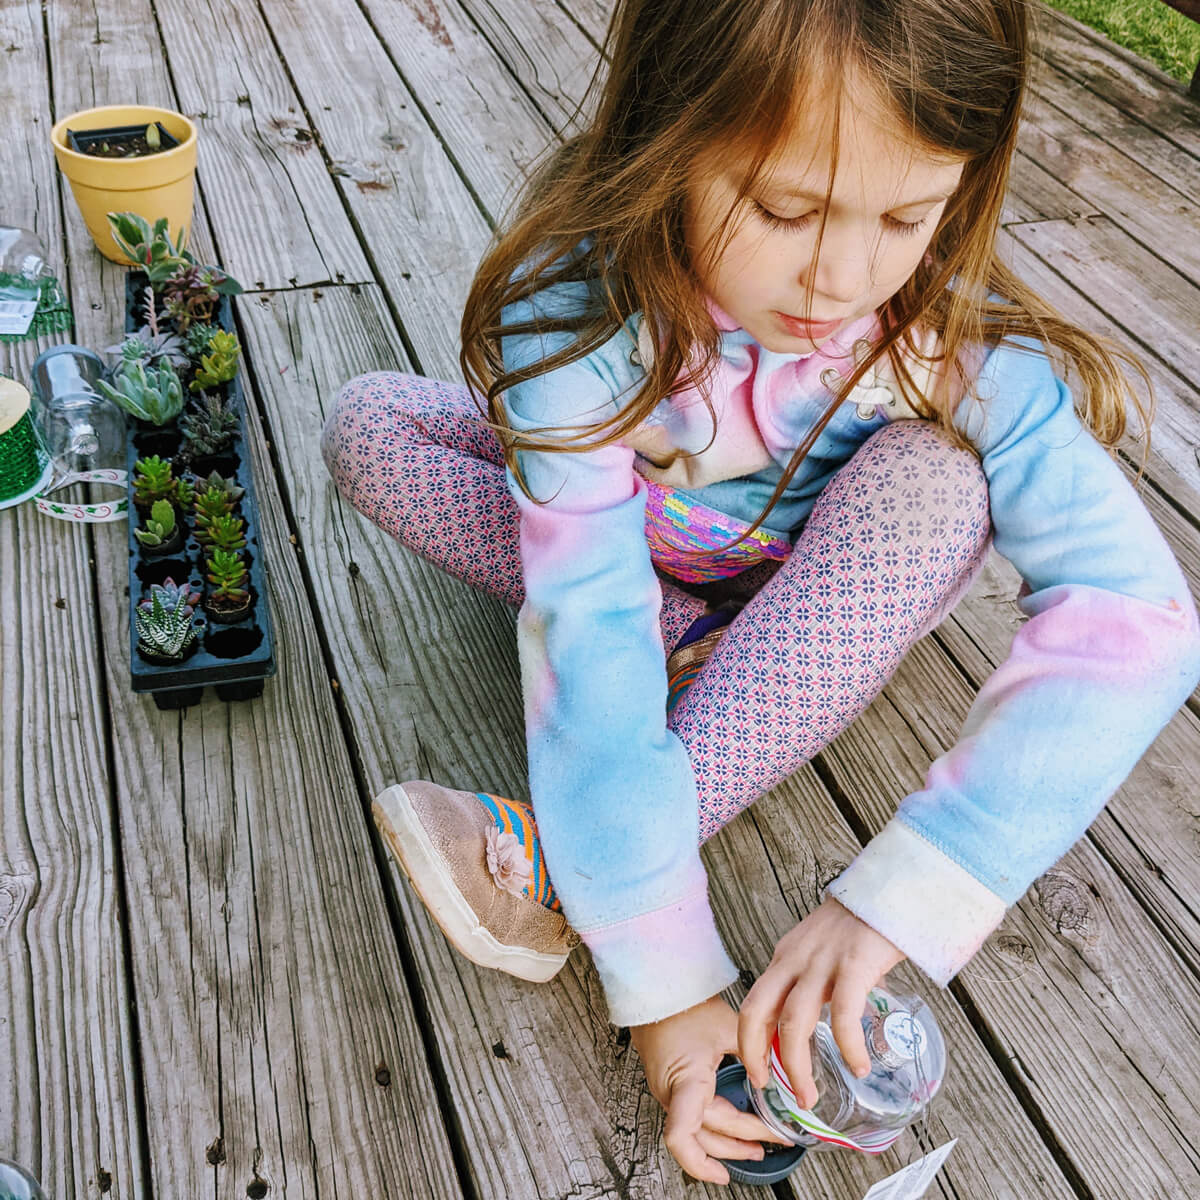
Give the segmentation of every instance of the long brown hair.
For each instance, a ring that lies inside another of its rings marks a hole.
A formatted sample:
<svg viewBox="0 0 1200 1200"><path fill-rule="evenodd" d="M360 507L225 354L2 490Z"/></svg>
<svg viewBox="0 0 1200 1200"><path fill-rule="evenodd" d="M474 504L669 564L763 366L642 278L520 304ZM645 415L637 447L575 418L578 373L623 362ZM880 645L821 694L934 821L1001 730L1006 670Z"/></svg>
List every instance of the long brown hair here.
<svg viewBox="0 0 1200 1200"><path fill-rule="evenodd" d="M916 148L965 163L960 183L944 210L924 261L880 311L882 336L849 376L790 462L759 523L783 491L821 430L859 379L885 354L910 406L962 442L952 423L956 395L971 394L978 351L1019 335L1039 339L1064 375L1074 367L1076 409L1100 441L1111 449L1124 436L1128 399L1149 435L1154 389L1141 363L1110 341L1072 325L997 258L996 240L1031 62L1029 0L618 0L605 40L608 76L592 78L595 114L586 130L557 146L532 173L508 223L479 264L462 318L460 362L466 382L487 400L488 418L501 435L510 467L525 487L517 462L518 449L581 452L619 440L644 420L662 397L683 386L705 386L720 359L720 339L684 243L684 197L696 171L721 148L747 155L752 164L745 195L803 112L803 98L821 80L840 90L854 66L871 79ZM618 414L590 429L513 431L502 398L514 385L586 356L610 340L634 313L669 314L642 388ZM588 299L579 312L502 326L501 310L557 283L586 281ZM566 332L576 335L563 349L518 371L504 369L501 335ZM938 333L944 379L954 370L959 384L921 395L903 358L919 362L918 328ZM1140 373L1151 399L1146 407L1115 362L1119 357ZM837 171L836 117L832 153Z"/></svg>

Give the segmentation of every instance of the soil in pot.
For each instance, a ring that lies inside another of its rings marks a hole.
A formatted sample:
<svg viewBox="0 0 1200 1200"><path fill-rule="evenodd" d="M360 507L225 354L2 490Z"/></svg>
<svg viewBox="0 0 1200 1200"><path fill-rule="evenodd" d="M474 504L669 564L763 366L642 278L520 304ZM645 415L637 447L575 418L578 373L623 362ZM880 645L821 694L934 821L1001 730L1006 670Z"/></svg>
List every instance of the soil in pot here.
<svg viewBox="0 0 1200 1200"><path fill-rule="evenodd" d="M181 549L184 540L183 531L178 519L173 533L167 541L158 546L150 546L139 542L140 550L143 557L147 559L158 559L175 554Z"/></svg>
<svg viewBox="0 0 1200 1200"><path fill-rule="evenodd" d="M214 470L228 478L234 477L240 462L240 457L234 450L227 450L219 454L190 458L188 462L188 470L197 476L206 477Z"/></svg>
<svg viewBox="0 0 1200 1200"><path fill-rule="evenodd" d="M159 145L151 146L147 141L147 125L135 125L112 127L105 129L80 131L68 130L67 135L69 146L78 152L92 157L109 158L125 158L146 157L172 149L179 144L178 140L168 132L161 122L154 122L158 132Z"/></svg>
<svg viewBox="0 0 1200 1200"><path fill-rule="evenodd" d="M236 624L246 619L249 615L253 606L253 596L249 596L243 603L231 603L228 599L211 597L204 599L204 607L211 620L216 623L226 625Z"/></svg>

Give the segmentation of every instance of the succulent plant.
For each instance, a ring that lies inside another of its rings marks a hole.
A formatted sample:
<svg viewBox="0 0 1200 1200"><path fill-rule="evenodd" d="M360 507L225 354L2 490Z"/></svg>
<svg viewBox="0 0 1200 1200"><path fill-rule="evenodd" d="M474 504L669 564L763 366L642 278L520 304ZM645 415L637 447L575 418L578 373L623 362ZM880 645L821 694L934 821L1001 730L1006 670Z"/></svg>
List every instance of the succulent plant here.
<svg viewBox="0 0 1200 1200"><path fill-rule="evenodd" d="M219 330L212 337L208 344L213 353L202 355L200 365L190 386L193 391L200 391L231 380L236 376L238 368L238 360L241 350L239 340L234 334Z"/></svg>
<svg viewBox="0 0 1200 1200"><path fill-rule="evenodd" d="M216 490L224 494L230 506L223 511L231 511L232 507L244 494L244 489L237 485L233 479L222 476L218 471L214 470L206 478L195 477L197 491L201 493L205 491Z"/></svg>
<svg viewBox="0 0 1200 1200"><path fill-rule="evenodd" d="M160 547L171 540L176 531L176 522L174 508L170 502L164 499L153 502L150 516L146 521L144 527L134 530L134 535L142 545L152 548Z"/></svg>
<svg viewBox="0 0 1200 1200"><path fill-rule="evenodd" d="M172 463L157 456L150 456L139 460L135 463L133 485L135 502L145 505L161 500L169 500L177 494L178 482L173 474Z"/></svg>
<svg viewBox="0 0 1200 1200"><path fill-rule="evenodd" d="M175 584L173 578L169 576L164 579L163 583L152 585L150 589L151 597L142 601L139 607L148 610L152 607L153 599L156 594L160 594L164 604L173 608L181 596L189 616L193 614L196 606L200 603L200 594L193 590L187 580L182 584Z"/></svg>
<svg viewBox="0 0 1200 1200"><path fill-rule="evenodd" d="M197 493L194 502L194 508L198 529L198 535L216 519L232 512L234 502L226 491L216 487L208 487Z"/></svg>
<svg viewBox="0 0 1200 1200"><path fill-rule="evenodd" d="M193 484L189 479L179 478L176 484L175 503L185 510L193 505L195 498L195 489Z"/></svg>
<svg viewBox="0 0 1200 1200"><path fill-rule="evenodd" d="M181 422L185 439L189 444L190 452L193 457L201 457L218 453L232 441L239 428L238 414L219 397L205 394L184 416Z"/></svg>
<svg viewBox="0 0 1200 1200"><path fill-rule="evenodd" d="M138 419L160 426L177 417L182 410L184 400L182 386L177 373L169 360L164 360L159 367L146 366L139 360L125 358L114 375L115 387L103 381L97 383L105 395L125 411Z"/></svg>
<svg viewBox="0 0 1200 1200"><path fill-rule="evenodd" d="M182 657L197 638L193 624L194 606L200 600L197 594L189 592L186 585L176 586L169 578L164 584L152 586L150 599L141 603L135 611L135 623L139 638L138 649L155 656L174 659Z"/></svg>
<svg viewBox="0 0 1200 1200"><path fill-rule="evenodd" d="M191 263L179 269L163 283L162 290L166 310L180 334L186 334L193 322L210 322L221 296L239 294L242 290L241 285L218 267Z"/></svg>
<svg viewBox="0 0 1200 1200"><path fill-rule="evenodd" d="M249 592L245 586L247 579L247 570L243 559L237 552L218 549L214 549L207 561L208 574L207 579L215 588L210 597L233 601L237 605L249 599Z"/></svg>
<svg viewBox="0 0 1200 1200"><path fill-rule="evenodd" d="M165 218L158 219L152 228L146 220L138 214L129 212L118 213L110 212L107 216L114 240L119 248L145 271L152 285L163 283L193 262L192 256L186 251L187 228L182 228L177 242L172 242L169 231L169 221Z"/></svg>
<svg viewBox="0 0 1200 1200"><path fill-rule="evenodd" d="M175 368L185 368L191 361L183 339L176 333L161 328L158 319L157 307L152 286L148 286L145 290L143 302L148 321L120 342L106 348L105 353L120 357L122 367L126 362L139 361L148 366L156 366L167 359Z"/></svg>
<svg viewBox="0 0 1200 1200"><path fill-rule="evenodd" d="M204 322L194 322L189 328L184 338L184 345L190 359L197 362L208 348L213 335L221 331L219 326Z"/></svg>
<svg viewBox="0 0 1200 1200"><path fill-rule="evenodd" d="M230 551L245 548L245 523L242 518L231 514L224 514L215 517L208 521L198 521L197 539L212 547Z"/></svg>

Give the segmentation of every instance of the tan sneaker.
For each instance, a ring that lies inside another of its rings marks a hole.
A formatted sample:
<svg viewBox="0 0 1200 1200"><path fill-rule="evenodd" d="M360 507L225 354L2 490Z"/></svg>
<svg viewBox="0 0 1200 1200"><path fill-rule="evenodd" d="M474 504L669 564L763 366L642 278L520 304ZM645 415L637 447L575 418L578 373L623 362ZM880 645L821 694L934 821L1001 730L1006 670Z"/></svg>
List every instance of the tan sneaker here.
<svg viewBox="0 0 1200 1200"><path fill-rule="evenodd" d="M435 921L453 945L471 961L532 982L546 982L560 970L579 938L565 920L546 874L529 806L480 793L457 791L421 780L390 786L373 801L373 816L382 836Z"/></svg>

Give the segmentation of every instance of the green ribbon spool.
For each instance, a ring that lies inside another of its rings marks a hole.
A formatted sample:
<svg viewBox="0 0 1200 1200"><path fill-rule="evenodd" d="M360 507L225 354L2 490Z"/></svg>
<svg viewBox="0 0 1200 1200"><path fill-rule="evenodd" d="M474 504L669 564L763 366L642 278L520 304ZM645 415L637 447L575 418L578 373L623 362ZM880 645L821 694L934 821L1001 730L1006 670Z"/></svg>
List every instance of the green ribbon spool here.
<svg viewBox="0 0 1200 1200"><path fill-rule="evenodd" d="M18 502L29 497L42 483L48 467L48 459L38 439L30 415L30 396L28 390L15 380L0 376L0 508Z"/></svg>

